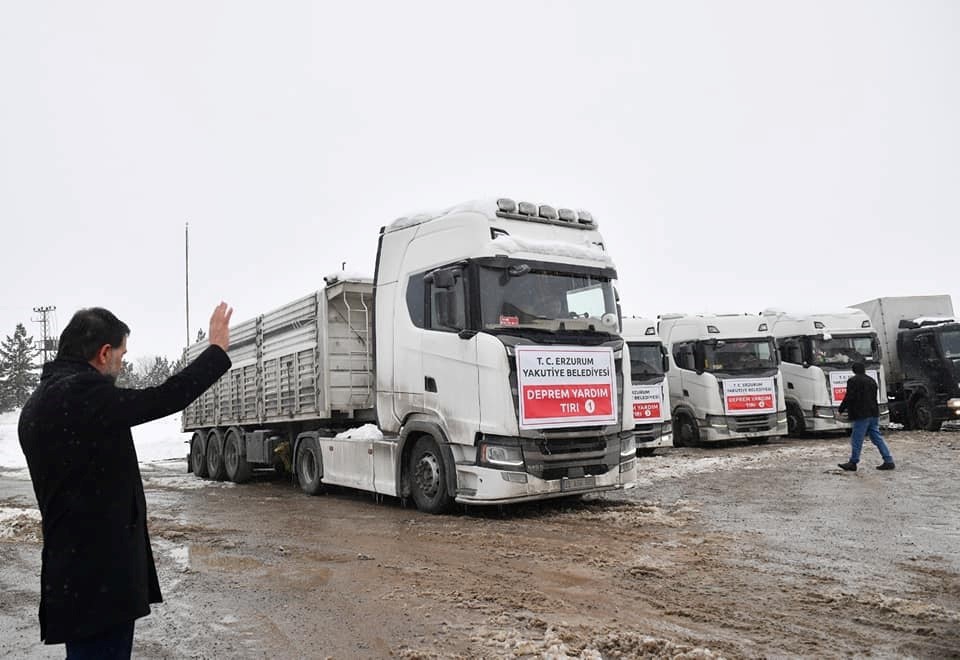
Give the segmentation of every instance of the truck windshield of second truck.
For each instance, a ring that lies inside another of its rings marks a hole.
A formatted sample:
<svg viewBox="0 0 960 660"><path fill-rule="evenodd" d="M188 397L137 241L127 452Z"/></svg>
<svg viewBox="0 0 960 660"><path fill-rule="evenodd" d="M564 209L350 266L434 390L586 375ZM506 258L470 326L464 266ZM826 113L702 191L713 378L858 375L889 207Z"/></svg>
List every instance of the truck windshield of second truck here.
<svg viewBox="0 0 960 660"><path fill-rule="evenodd" d="M773 347L771 341L766 339L751 340L747 339L739 340L718 340L714 342L705 342L704 364L706 371L739 371L776 368L777 364Z"/></svg>
<svg viewBox="0 0 960 660"><path fill-rule="evenodd" d="M499 268L483 266L479 269L482 322L485 329L505 329L513 327L522 327L553 331L563 330L572 331L580 330L614 334L620 331L612 282L608 279L585 274L533 270L523 267Z"/></svg>
<svg viewBox="0 0 960 660"><path fill-rule="evenodd" d="M833 337L829 339L814 338L812 345L812 364L821 366L826 365L848 365L858 361L867 363L879 361L879 356L875 350L875 342L871 336L847 336L843 337Z"/></svg>

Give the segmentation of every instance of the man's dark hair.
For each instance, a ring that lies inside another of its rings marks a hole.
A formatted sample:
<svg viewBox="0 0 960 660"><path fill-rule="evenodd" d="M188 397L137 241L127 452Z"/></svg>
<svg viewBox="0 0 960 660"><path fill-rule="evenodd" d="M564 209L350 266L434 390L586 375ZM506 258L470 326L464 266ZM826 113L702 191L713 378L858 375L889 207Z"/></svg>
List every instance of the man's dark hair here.
<svg viewBox="0 0 960 660"><path fill-rule="evenodd" d="M114 347L119 347L130 333L129 327L112 313L104 308L95 307L77 310L60 336L57 358L75 358L88 361L94 358L101 347L107 344Z"/></svg>
<svg viewBox="0 0 960 660"><path fill-rule="evenodd" d="M854 362L852 366L852 371L856 374L861 375L865 374L865 366L863 362Z"/></svg>

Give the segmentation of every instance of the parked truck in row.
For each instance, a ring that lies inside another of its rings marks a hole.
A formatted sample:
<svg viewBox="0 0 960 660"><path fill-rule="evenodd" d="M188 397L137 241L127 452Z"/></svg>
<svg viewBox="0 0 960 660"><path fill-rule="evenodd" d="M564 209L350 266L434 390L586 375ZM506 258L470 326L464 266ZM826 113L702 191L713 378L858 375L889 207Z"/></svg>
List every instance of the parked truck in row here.
<svg viewBox="0 0 960 660"><path fill-rule="evenodd" d="M887 297L870 300L852 305L868 314L878 334L882 351L882 361L886 374L890 420L916 429L939 430L944 420L960 419L960 324L954 314L950 296L944 295Z"/></svg>
<svg viewBox="0 0 960 660"><path fill-rule="evenodd" d="M651 456L656 448L673 446L673 433L670 408L669 384L666 375L669 369L669 361L665 347L656 330L657 321L649 318L629 317L622 320L622 334L629 347L631 374L631 389L635 427L634 432L638 456Z"/></svg>
<svg viewBox="0 0 960 660"><path fill-rule="evenodd" d="M312 495L333 484L413 500L421 511L443 512L454 504L498 504L618 489L636 480L636 460L628 352L620 333L619 307L614 287L617 273L593 217L587 212L501 199L400 218L380 230L373 279L328 276L324 288L231 328L231 370L183 413L183 431L192 431L189 466L197 476L244 482L254 469L288 464L301 488ZM187 358L194 358L207 344L203 341L188 348Z"/></svg>
<svg viewBox="0 0 960 660"><path fill-rule="evenodd" d="M869 316L860 309L847 309L831 313L793 314L775 310L765 310L761 315L767 322L776 340L780 361L780 368L785 388L784 393L789 435L799 435L805 432L835 431L848 429L852 426L845 413L841 414L837 411L846 393L846 381L853 376L852 363L864 362L867 374L877 382L881 423L888 423L886 382L879 341Z"/></svg>
<svg viewBox="0 0 960 660"><path fill-rule="evenodd" d="M672 362L668 378L674 428L673 439L675 446L687 446L699 443L741 439L763 442L771 437L787 435L787 423L785 402L776 347L767 319L753 315L739 314L696 315L665 314L659 317L659 333L665 342Z"/></svg>

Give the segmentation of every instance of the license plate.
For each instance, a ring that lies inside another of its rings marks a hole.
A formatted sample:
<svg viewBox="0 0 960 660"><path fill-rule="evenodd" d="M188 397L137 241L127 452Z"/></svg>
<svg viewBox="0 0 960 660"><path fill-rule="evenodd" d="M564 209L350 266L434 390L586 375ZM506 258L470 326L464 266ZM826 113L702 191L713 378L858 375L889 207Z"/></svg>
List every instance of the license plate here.
<svg viewBox="0 0 960 660"><path fill-rule="evenodd" d="M561 483L561 492L576 490L579 490L587 488L591 488L595 486L595 476L584 476L586 477L574 478L562 478Z"/></svg>

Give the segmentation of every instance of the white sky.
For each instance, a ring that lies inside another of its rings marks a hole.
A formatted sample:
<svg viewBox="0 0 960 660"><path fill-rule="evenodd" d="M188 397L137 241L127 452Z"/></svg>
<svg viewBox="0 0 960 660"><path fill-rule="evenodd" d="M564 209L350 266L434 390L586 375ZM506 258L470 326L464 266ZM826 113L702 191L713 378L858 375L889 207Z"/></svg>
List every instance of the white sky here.
<svg viewBox="0 0 960 660"><path fill-rule="evenodd" d="M341 267L372 274L378 228L411 210L499 196L592 210L618 266L624 312L651 316L668 311L759 311L765 307L831 309L877 296L949 293L960 303L954 240L960 205L960 3L924 1L800 2L407 2L6 2L0 5L0 219L2 226L0 336L11 335L18 321L39 338L32 307L56 304L59 330L80 306L105 305L132 327L128 356L178 355L184 341L183 224L190 221L192 334L222 297L235 306L239 322L322 286L322 276Z"/></svg>

